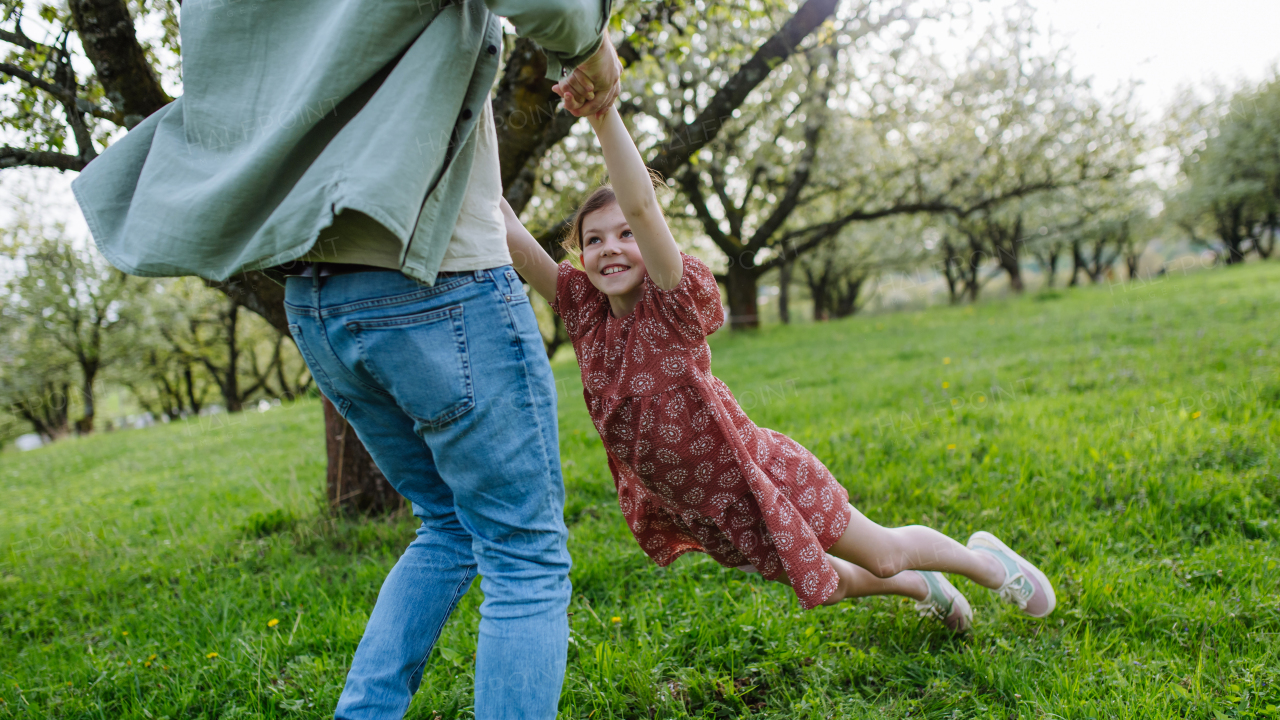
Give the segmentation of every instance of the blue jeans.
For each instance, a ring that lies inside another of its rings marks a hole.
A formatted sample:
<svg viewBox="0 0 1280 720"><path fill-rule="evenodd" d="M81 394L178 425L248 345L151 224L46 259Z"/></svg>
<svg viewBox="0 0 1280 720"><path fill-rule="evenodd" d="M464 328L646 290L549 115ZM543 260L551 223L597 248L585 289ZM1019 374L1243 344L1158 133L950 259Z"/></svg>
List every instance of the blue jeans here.
<svg viewBox="0 0 1280 720"><path fill-rule="evenodd" d="M388 574L353 659L335 714L341 720L401 718L420 682L428 656L448 617L478 572L483 593L475 674L476 718L554 718L563 681L568 643L567 609L571 594L554 383L534 314L517 275L510 267L443 275L429 288L395 271L374 271L314 278L290 277L285 290L290 331L319 387L353 427L383 473L422 521L414 540Z"/></svg>

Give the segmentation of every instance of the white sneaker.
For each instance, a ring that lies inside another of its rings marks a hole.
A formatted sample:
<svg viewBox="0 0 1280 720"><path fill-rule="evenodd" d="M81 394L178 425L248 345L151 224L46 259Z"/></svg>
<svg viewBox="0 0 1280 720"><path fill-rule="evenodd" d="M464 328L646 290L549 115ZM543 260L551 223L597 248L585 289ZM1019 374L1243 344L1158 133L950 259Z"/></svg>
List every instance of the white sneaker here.
<svg viewBox="0 0 1280 720"><path fill-rule="evenodd" d="M1033 617L1041 618L1050 614L1056 606L1056 597L1051 583L1040 570L1013 551L991 533L979 530L969 538L967 545L970 549L984 551L999 560L1006 570L1006 578L997 591L1002 599L1017 605L1022 611Z"/></svg>
<svg viewBox="0 0 1280 720"><path fill-rule="evenodd" d="M928 587L928 595L924 600L918 601L915 606L921 617L935 617L954 633L965 633L971 628L972 618L972 610L966 598L939 573L928 571L912 571L920 575Z"/></svg>

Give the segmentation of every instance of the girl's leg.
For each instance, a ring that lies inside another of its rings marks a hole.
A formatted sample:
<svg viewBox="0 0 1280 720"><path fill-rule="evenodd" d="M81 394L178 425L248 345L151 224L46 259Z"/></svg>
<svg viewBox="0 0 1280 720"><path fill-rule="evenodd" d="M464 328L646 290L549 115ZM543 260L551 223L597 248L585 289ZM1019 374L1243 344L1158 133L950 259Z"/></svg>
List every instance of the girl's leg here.
<svg viewBox="0 0 1280 720"><path fill-rule="evenodd" d="M883 527L868 519L854 507L850 506L852 516L846 531L828 550L829 554L860 566L877 578L890 579L907 569L940 571L962 575L982 586L993 589L999 588L1006 578L1006 571L1003 565L988 553L974 551L933 529L918 525L890 528Z"/></svg>
<svg viewBox="0 0 1280 720"><path fill-rule="evenodd" d="M839 584L836 591L824 604L833 605L850 598L864 597L880 595L897 595L921 601L928 595L928 587L919 574L912 572L905 572L886 578L877 577L862 567L828 554L827 559L839 577Z"/></svg>
<svg viewBox="0 0 1280 720"><path fill-rule="evenodd" d="M906 572L887 578L879 578L863 568L828 554L826 558L839 577L839 584L835 592L824 604L833 605L850 598L884 595L895 595L912 598L918 601L923 600L928 594L928 587L918 573ZM786 574L781 574L776 581L789 586L791 584ZM755 568L750 565L737 568L746 572L756 572Z"/></svg>

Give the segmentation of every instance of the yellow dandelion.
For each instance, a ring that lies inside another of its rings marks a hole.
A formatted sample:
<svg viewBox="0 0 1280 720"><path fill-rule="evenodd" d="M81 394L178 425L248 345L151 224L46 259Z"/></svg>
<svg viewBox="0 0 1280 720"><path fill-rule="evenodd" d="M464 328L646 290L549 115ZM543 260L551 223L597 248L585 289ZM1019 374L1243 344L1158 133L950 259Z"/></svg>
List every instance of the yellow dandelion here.
<svg viewBox="0 0 1280 720"><path fill-rule="evenodd" d="M206 655L207 660L208 659L213 659L219 656L217 652L211 652Z"/></svg>
<svg viewBox="0 0 1280 720"><path fill-rule="evenodd" d="M152 654L145 659L149 662L153 661L158 658L156 654Z"/></svg>
<svg viewBox="0 0 1280 720"><path fill-rule="evenodd" d="M132 661L131 660L127 660L127 664L130 665L132 665Z"/></svg>
<svg viewBox="0 0 1280 720"><path fill-rule="evenodd" d="M272 628L279 624L280 620L274 618L270 620L269 620L267 624L268 628Z"/></svg>
<svg viewBox="0 0 1280 720"><path fill-rule="evenodd" d="M942 388L946 389L949 388L949 382L944 381L943 383L942 381Z"/></svg>
<svg viewBox="0 0 1280 720"><path fill-rule="evenodd" d="M952 398L950 403L954 406L958 406L960 401L956 398Z"/></svg>
<svg viewBox="0 0 1280 720"><path fill-rule="evenodd" d="M122 631L122 636L126 636L129 634L128 631Z"/></svg>
<svg viewBox="0 0 1280 720"><path fill-rule="evenodd" d="M950 364L951 362L951 358L949 357L944 357L943 360L943 364Z"/></svg>
<svg viewBox="0 0 1280 720"><path fill-rule="evenodd" d="M621 622L622 618L618 616L613 616L615 617L611 617L611 622L617 624Z"/></svg>
<svg viewBox="0 0 1280 720"><path fill-rule="evenodd" d="M67 681L67 686L72 686L73 684L73 682L71 681Z"/></svg>
<svg viewBox="0 0 1280 720"><path fill-rule="evenodd" d="M1199 411L1195 411L1191 416L1192 419L1196 419L1200 417L1201 416L1201 412Z"/></svg>
<svg viewBox="0 0 1280 720"><path fill-rule="evenodd" d="M955 450L957 446L954 444L948 444L947 446L947 450Z"/></svg>
<svg viewBox="0 0 1280 720"><path fill-rule="evenodd" d="M152 663L149 661L145 662L144 663L144 667L148 668L150 667Z"/></svg>
<svg viewBox="0 0 1280 720"><path fill-rule="evenodd" d="M979 402L985 402L986 400L985 396L980 396L979 398Z"/></svg>

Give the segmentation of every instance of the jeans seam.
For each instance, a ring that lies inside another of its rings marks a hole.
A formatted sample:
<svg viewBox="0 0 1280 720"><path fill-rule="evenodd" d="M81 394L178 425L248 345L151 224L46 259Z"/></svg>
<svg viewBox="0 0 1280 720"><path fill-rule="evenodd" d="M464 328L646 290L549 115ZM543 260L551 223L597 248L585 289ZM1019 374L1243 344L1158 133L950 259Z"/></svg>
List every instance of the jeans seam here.
<svg viewBox="0 0 1280 720"><path fill-rule="evenodd" d="M337 387L322 366L315 362L313 355L308 348L308 343L301 337L303 333L300 323L288 323L289 327L297 329L295 341L305 361L310 360L309 371L315 375L322 376L325 384L329 386L330 392L334 395L330 399L344 419L351 406L351 402L337 392ZM321 378L316 377L318 385Z"/></svg>
<svg viewBox="0 0 1280 720"><path fill-rule="evenodd" d="M552 468L552 457L548 450L548 439L540 413L533 381L534 374L529 366L529 355L524 351L523 340L515 326L514 315L509 304L504 301L503 305L507 312L511 331L515 336L525 386L539 440L539 449L542 455L542 462L549 485L551 480L560 468ZM563 524L562 512L560 520Z"/></svg>
<svg viewBox="0 0 1280 720"><path fill-rule="evenodd" d="M417 674L419 670L423 670L426 663L440 638L443 628L474 580L476 573L468 569L465 579L456 586L449 606L428 645L428 649L421 660L410 673L410 677Z"/></svg>
<svg viewBox="0 0 1280 720"><path fill-rule="evenodd" d="M349 368L336 351L329 336L328 329L323 318L318 319L321 330L321 335L329 352L335 361L335 365L352 381L358 385L370 391L394 400L394 396L384 389L379 387L375 387L361 380L355 372ZM357 345L359 345L359 340L357 336Z"/></svg>

